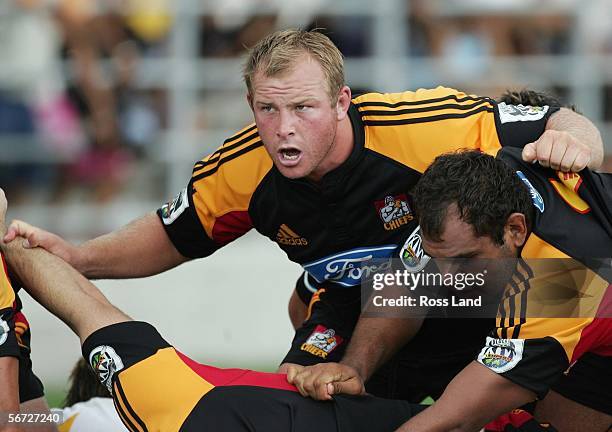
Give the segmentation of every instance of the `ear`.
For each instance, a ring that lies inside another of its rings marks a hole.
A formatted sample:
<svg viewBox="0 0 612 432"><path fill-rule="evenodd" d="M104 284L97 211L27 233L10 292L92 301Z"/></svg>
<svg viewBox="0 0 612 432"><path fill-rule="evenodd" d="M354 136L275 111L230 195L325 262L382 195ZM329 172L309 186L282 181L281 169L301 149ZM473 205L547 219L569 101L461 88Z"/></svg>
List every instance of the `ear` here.
<svg viewBox="0 0 612 432"><path fill-rule="evenodd" d="M249 105L252 111L254 111L253 105L253 101L252 96L250 92L247 92L246 98L247 98L248 105Z"/></svg>
<svg viewBox="0 0 612 432"><path fill-rule="evenodd" d="M521 213L512 213L507 220L504 229L504 238L505 244L512 246L515 248L519 248L523 246L529 233L528 232L525 215Z"/></svg>
<svg viewBox="0 0 612 432"><path fill-rule="evenodd" d="M343 86L340 90L338 97L337 104L336 102L337 119L338 121L342 120L346 117L348 110L350 106L351 98L351 89L347 86Z"/></svg>

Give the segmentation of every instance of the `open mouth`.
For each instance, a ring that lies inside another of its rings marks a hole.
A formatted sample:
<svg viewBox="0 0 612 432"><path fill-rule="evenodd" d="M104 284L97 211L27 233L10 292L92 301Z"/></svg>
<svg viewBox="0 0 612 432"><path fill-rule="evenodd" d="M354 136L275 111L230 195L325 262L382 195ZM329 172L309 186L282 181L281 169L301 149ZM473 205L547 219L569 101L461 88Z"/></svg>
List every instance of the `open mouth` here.
<svg viewBox="0 0 612 432"><path fill-rule="evenodd" d="M299 160L301 156L302 152L296 148L281 148L278 152L280 161L283 165L288 166L292 166L296 164Z"/></svg>

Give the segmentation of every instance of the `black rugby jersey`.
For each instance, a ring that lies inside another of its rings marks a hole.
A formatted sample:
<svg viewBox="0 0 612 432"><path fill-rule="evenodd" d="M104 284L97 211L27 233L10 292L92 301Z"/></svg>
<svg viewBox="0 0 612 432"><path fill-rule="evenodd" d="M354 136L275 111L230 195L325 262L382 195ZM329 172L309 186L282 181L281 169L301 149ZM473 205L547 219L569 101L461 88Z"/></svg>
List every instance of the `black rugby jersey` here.
<svg viewBox="0 0 612 432"><path fill-rule="evenodd" d="M586 169L579 173L564 173L523 162L519 150L510 148L501 150L497 157L513 168L529 190L535 207L534 226L521 252L516 271L507 287L498 313L496 330L478 357L479 362L516 383L535 392L540 397L544 396L565 370L587 352L607 357L612 355L612 175L592 172Z"/></svg>
<svg viewBox="0 0 612 432"><path fill-rule="evenodd" d="M190 183L176 198L159 209L158 214L171 240L180 253L189 258L205 257L253 228L279 245L291 260L301 265L316 281L339 287L359 286L362 275L376 271L375 260L392 257L417 226L409 192L435 157L443 153L462 148L478 149L493 155L503 146L521 147L535 140L543 133L548 117L558 109L553 107L528 107L497 104L491 98L468 95L449 88L439 87L435 89L391 94L369 93L353 99L349 112L354 135L354 149L347 160L315 184L304 179L293 180L283 177L275 167L263 146L254 124L227 139L218 150L195 164Z"/></svg>

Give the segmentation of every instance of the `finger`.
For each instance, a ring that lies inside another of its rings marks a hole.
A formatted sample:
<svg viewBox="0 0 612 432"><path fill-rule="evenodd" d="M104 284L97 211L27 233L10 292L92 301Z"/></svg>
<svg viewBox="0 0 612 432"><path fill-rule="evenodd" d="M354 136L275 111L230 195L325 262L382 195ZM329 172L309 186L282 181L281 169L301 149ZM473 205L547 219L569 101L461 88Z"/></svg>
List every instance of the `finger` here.
<svg viewBox="0 0 612 432"><path fill-rule="evenodd" d="M530 143L524 146L522 153L522 159L527 162L531 163L536 161L537 159L537 154L535 146L535 143Z"/></svg>
<svg viewBox="0 0 612 432"><path fill-rule="evenodd" d="M570 168L572 172L578 172L582 170L587 167L589 162L590 162L590 154L587 152L579 152L574 162Z"/></svg>
<svg viewBox="0 0 612 432"><path fill-rule="evenodd" d="M550 134L546 134L546 131L535 144L538 162L544 167L548 167L553 145L553 140Z"/></svg>
<svg viewBox="0 0 612 432"><path fill-rule="evenodd" d="M329 383L323 380L319 380L321 381L316 382L314 387L315 393L315 398L318 400L327 400L331 399L331 397L328 393L327 388Z"/></svg>
<svg viewBox="0 0 612 432"><path fill-rule="evenodd" d="M360 395L364 393L364 389L361 380L352 379L347 381L338 381L333 383L334 390L332 394L339 394Z"/></svg>
<svg viewBox="0 0 612 432"><path fill-rule="evenodd" d="M28 229L31 228L28 224L22 221L18 220L13 220L9 226L6 234L3 240L8 243L13 240L18 236L26 237L29 232Z"/></svg>
<svg viewBox="0 0 612 432"><path fill-rule="evenodd" d="M567 149L561 161L559 167L559 171L566 172L570 171L578 155L582 151L577 147L571 146L567 148Z"/></svg>
<svg viewBox="0 0 612 432"><path fill-rule="evenodd" d="M568 148L568 144L567 141L557 140L553 143L552 147L549 160L549 166L555 170L559 170L564 156Z"/></svg>
<svg viewBox="0 0 612 432"><path fill-rule="evenodd" d="M287 380L288 382L293 384L295 379L300 372L304 370L304 366L290 365L286 367Z"/></svg>

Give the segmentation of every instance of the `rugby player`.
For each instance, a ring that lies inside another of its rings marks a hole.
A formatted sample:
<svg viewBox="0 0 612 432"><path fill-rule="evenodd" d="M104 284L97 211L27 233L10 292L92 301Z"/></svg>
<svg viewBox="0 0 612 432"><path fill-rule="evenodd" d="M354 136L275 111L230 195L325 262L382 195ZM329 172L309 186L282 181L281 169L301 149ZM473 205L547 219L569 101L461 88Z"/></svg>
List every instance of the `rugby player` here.
<svg viewBox="0 0 612 432"><path fill-rule="evenodd" d="M610 258L612 250L612 174L596 174L586 169L579 174L568 174L523 162L517 149L506 148L500 151L496 158L474 151L439 156L424 174L414 191L416 209L419 216L424 251L432 257L449 258L459 257L509 259L561 258L574 260L573 265L548 260L545 267L523 260L513 261L503 294L496 326L477 358L452 380L442 396L434 405L405 424L399 431L475 431L499 415L538 399L535 414L537 420L549 422L561 432L607 432L612 424L612 277ZM337 374L342 373L342 380L334 385L316 382L313 386L334 395L337 391L359 393L364 391L357 372L343 365L335 365ZM561 314L545 315L538 311L544 298L562 306L571 305L571 311L582 311L578 316ZM292 380L301 387L299 372Z"/></svg>
<svg viewBox="0 0 612 432"><path fill-rule="evenodd" d="M477 148L493 154L503 146L524 147L523 158L567 171L599 166L604 150L599 133L589 120L569 110L552 107L516 107L446 88L388 94L370 93L352 99L350 87L345 86L342 55L322 33L287 30L268 35L250 51L244 70L248 101L256 122L228 138L218 150L195 164L191 180L172 202L112 233L75 246L54 235L16 220L11 224L6 241L20 235L27 238L30 246L40 246L64 259L89 278L141 277L159 273L192 259L206 257L253 228L279 245L291 260L297 263L322 286L310 305L308 320L297 330L292 346L282 363L306 365L342 359L360 313L360 271L374 272L376 260L392 257L417 228L409 191L436 155L459 148ZM470 361L488 327L474 320L471 329L427 319L419 328L406 324L401 339L405 348L373 382L371 392L419 401L426 395L439 395L450 379ZM443 354L431 342L445 334L451 343ZM397 388L398 383L409 385L403 389Z"/></svg>
<svg viewBox="0 0 612 432"><path fill-rule="evenodd" d="M338 397L332 402L322 402L302 397L296 388L287 383L285 375L264 373L238 369L221 369L197 363L173 348L150 324L133 320L109 303L97 288L61 259L41 249L25 249L15 242L1 245L2 251L32 297L65 322L80 338L83 356L102 383L112 394L116 411L127 429L132 432L158 431L163 432L217 431L246 432L306 432L314 429L323 432L390 432L424 408L401 401L373 398ZM7 202L0 189L0 234L5 232L4 217Z"/></svg>
<svg viewBox="0 0 612 432"><path fill-rule="evenodd" d="M25 423L20 425L21 429L16 429L16 423L3 429L1 421L6 419L7 413L34 414L50 414L44 395L43 385L32 370L32 363L30 357L30 331L29 324L21 310L21 303L17 294L19 286L11 283L4 257L0 254L0 432L17 430L24 431L53 432L57 430L52 423L41 423L37 424Z"/></svg>

